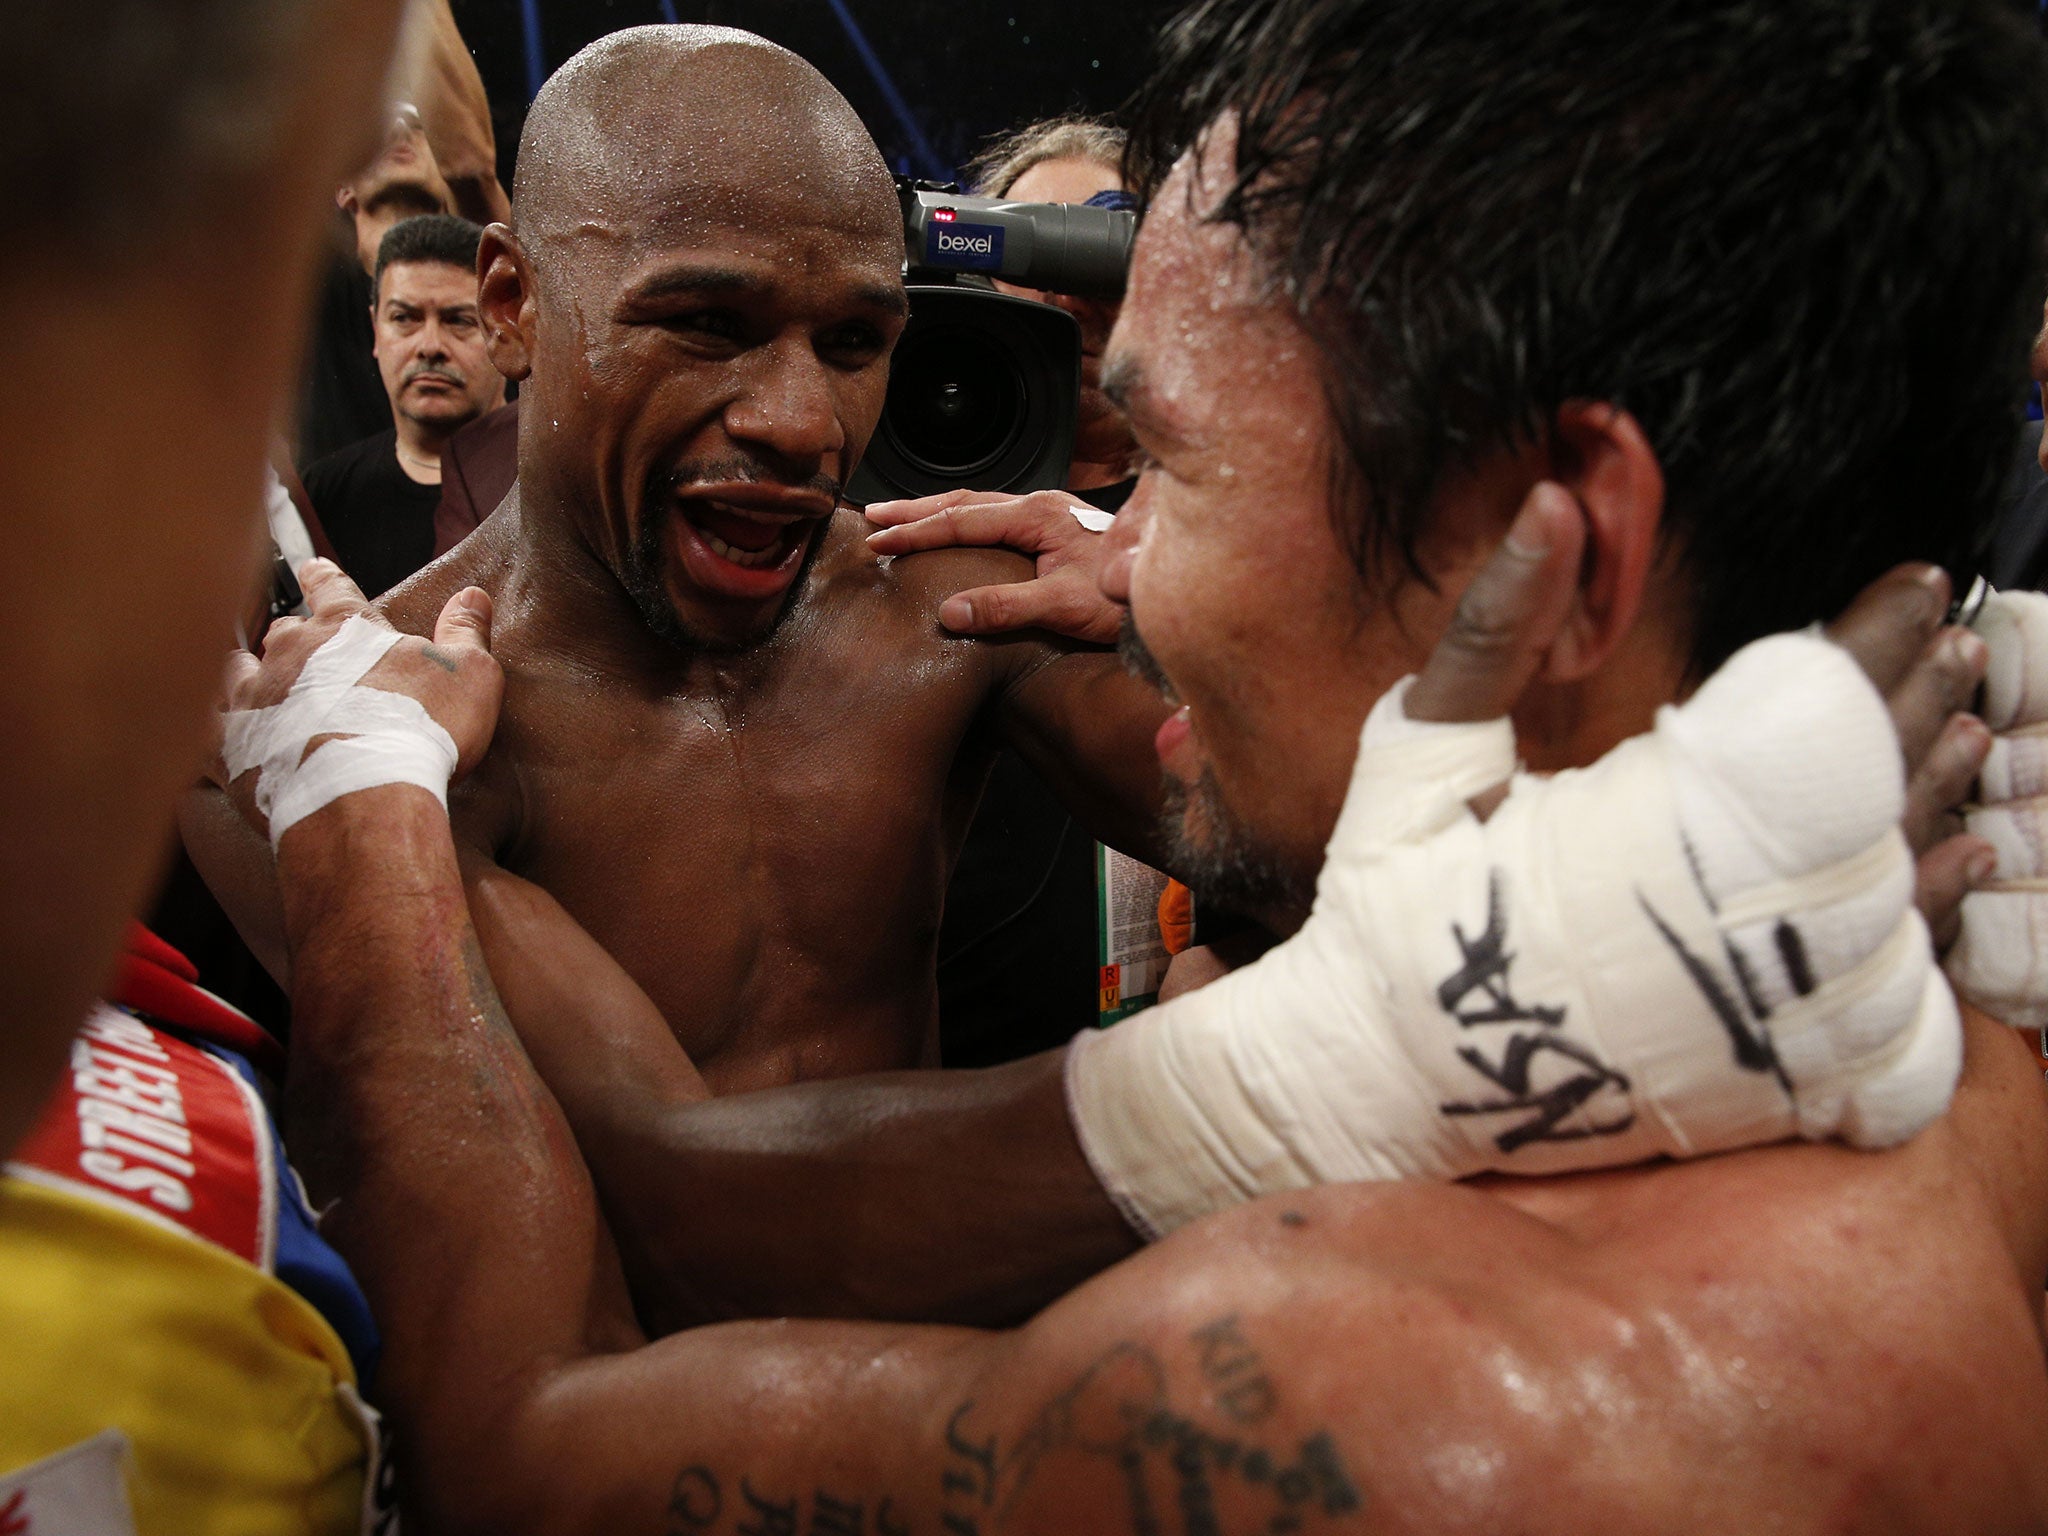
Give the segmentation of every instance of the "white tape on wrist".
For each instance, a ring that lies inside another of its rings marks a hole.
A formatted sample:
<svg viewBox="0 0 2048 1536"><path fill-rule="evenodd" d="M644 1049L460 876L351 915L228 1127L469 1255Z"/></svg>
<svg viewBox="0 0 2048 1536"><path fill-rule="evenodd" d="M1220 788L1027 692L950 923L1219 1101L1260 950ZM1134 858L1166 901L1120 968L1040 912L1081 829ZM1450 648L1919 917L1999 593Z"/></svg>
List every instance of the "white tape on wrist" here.
<svg viewBox="0 0 2048 1536"><path fill-rule="evenodd" d="M253 798L267 819L273 849L292 825L347 793L393 784L413 784L431 791L443 806L459 755L452 738L415 698L358 683L402 637L396 631L359 615L348 619L307 661L294 685L281 702L261 709L229 712L225 723L223 759L231 779L260 768ZM339 737L307 754L307 745L322 735Z"/></svg>
<svg viewBox="0 0 2048 1536"><path fill-rule="evenodd" d="M1989 646L1982 715L1996 735L1978 781L1983 803L1965 810L1966 830L1991 842L1999 855L1995 878L1963 899L1961 935L1944 964L1959 993L1994 1017L2020 1027L2048 1027L2048 596L2035 592L1993 592L1972 624Z"/></svg>
<svg viewBox="0 0 2048 1536"><path fill-rule="evenodd" d="M1106 533L1115 523L1115 514L1086 505L1076 504L1068 509L1076 521L1091 532L1098 533Z"/></svg>
<svg viewBox="0 0 2048 1536"><path fill-rule="evenodd" d="M1904 782L1888 710L1851 659L1824 639L1782 636L1746 650L1682 708L1661 711L1657 729L1580 772L1515 780L1509 798L1483 826L1462 802L1499 779L1513 746L1504 721L1481 728L1418 726L1385 699L1370 719L1308 924L1258 962L1188 996L1076 1042L1067 1062L1070 1109L1090 1163L1138 1229L1154 1236L1223 1206L1278 1189L1359 1179L1459 1177L1488 1169L1540 1173L1696 1154L1799 1135L1885 1146L1908 1137L1944 1109L1961 1064L1959 1023L1912 901L1913 862L1897 829Z"/></svg>

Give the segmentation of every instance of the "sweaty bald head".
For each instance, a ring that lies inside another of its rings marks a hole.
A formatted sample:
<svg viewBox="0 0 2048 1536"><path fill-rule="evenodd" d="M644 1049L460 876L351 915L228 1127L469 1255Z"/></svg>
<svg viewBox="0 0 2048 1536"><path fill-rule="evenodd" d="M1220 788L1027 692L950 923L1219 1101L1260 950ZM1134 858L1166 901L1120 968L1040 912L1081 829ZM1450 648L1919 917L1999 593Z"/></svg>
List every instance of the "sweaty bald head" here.
<svg viewBox="0 0 2048 1536"><path fill-rule="evenodd" d="M712 26L643 26L608 35L583 50L554 73L534 101L520 138L514 187L514 226L530 254L541 259L562 243L588 237L611 243L690 234L743 220L763 202L796 199L841 221L893 228L899 216L887 167L852 107L815 68L789 51L747 32Z"/></svg>

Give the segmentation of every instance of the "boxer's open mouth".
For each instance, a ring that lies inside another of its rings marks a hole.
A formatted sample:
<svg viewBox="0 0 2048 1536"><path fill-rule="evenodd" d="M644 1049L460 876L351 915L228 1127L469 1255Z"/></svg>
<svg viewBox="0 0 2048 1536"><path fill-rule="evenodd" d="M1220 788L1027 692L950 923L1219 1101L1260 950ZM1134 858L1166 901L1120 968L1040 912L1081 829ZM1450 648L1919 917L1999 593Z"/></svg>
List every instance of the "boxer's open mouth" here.
<svg viewBox="0 0 2048 1536"><path fill-rule="evenodd" d="M728 495L688 495L678 498L671 530L684 569L694 585L720 596L751 600L771 598L785 590L801 568L811 541L832 511L829 498L763 487L744 489Z"/></svg>

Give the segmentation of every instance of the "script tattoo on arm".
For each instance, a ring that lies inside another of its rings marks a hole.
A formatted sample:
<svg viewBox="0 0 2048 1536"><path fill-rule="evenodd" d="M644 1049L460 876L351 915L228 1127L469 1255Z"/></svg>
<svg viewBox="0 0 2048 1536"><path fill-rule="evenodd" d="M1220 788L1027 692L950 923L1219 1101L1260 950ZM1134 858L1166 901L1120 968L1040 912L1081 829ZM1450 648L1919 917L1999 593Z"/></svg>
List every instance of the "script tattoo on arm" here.
<svg viewBox="0 0 2048 1536"><path fill-rule="evenodd" d="M706 1465L694 1464L679 1472L671 1488L665 1536L697 1536L701 1533L730 1532L732 1536L910 1536L909 1526L897 1516L892 1500L885 1496L876 1501L849 1498L817 1487L806 1495L774 1496L759 1492L744 1473L736 1479L722 1478Z"/></svg>
<svg viewBox="0 0 2048 1536"><path fill-rule="evenodd" d="M1485 1097L1441 1103L1439 1112L1455 1116L1519 1114L1523 1117L1495 1134L1496 1146L1505 1154L1534 1142L1577 1140L1622 1133L1635 1123L1628 1076L1605 1064L1592 1049L1568 1035L1565 1007L1522 1003L1512 991L1509 975L1515 956L1508 948L1502 877L1497 869L1490 878L1487 927L1475 938L1454 922L1451 931L1461 953L1461 964L1438 986L1438 1002L1466 1030L1502 1030L1494 1057L1475 1044L1458 1047L1458 1056L1498 1091Z"/></svg>
<svg viewBox="0 0 2048 1536"><path fill-rule="evenodd" d="M1154 1351L1133 1343L1119 1343L1099 1357L1047 1403L1007 1449L969 1429L977 1407L971 1399L955 1412L947 1434L948 1461L942 1476L942 1529L951 1536L984 1536L1001 1529L1029 1489L1061 1487L1060 1462L1073 1457L1113 1464L1123 1491L1124 1526L1136 1536L1223 1536L1224 1530L1279 1536L1301 1531L1318 1517L1332 1521L1360 1512L1365 1501L1329 1431L1321 1428L1296 1440L1288 1450L1235 1431L1267 1421L1279 1403L1271 1377L1233 1314L1204 1325L1189 1336L1196 1367L1232 1431L1210 1429L1172 1398L1166 1366ZM1254 1512L1254 1524L1234 1512L1227 1525L1217 1505L1225 1491Z"/></svg>

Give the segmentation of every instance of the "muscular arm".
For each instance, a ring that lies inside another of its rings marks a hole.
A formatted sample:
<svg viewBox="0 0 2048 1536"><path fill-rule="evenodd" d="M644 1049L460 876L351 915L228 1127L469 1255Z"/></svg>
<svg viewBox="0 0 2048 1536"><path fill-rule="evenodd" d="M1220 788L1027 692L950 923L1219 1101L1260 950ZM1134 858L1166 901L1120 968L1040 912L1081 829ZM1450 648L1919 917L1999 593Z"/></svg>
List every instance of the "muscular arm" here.
<svg viewBox="0 0 2048 1536"><path fill-rule="evenodd" d="M347 1178L333 1230L362 1271L388 1332L385 1394L409 1452L410 1495L429 1530L1117 1532L1150 1530L1453 1531L1621 1529L1832 1529L1867 1517L1903 1530L2026 1530L2043 1505L2039 1440L2048 1405L2022 1265L2039 1260L2037 1215L2000 1239L1997 1206L2044 1207L2039 1180L1969 1170L1972 1106L2009 1114L2014 1042L1976 1032L1957 1122L1894 1154L1802 1147L1542 1186L1554 1208L1539 1216L1479 1190L1408 1185L1325 1189L1247 1206L1153 1247L1011 1334L832 1323L719 1325L644 1345L625 1312L589 1184L560 1117L505 1025L470 935L445 826L426 797L400 790L353 797L287 836L283 868L300 1006L300 1062L328 1085Z"/></svg>
<svg viewBox="0 0 2048 1536"><path fill-rule="evenodd" d="M178 803L178 828L186 853L246 945L280 986L288 985L288 968L282 915L273 858L262 837L249 826L223 791L208 784L188 790Z"/></svg>
<svg viewBox="0 0 2048 1536"><path fill-rule="evenodd" d="M293 1072L321 1087L327 1160L339 1181L328 1229L358 1268L386 1331L382 1391L406 1449L409 1496L427 1529L557 1531L774 1529L782 1509L818 1530L992 1529L1014 1500L1010 1529L1070 1530L1079 1510L1107 1519L1097 1529L1140 1528L1116 1515L1129 1470L1070 1444L1062 1410L1077 1402L1116 1421L1124 1399L1193 1421L1204 1411L1195 1351L1164 1344L1160 1311L1105 1310L1099 1301L1010 1336L869 1324L728 1324L645 1345L626 1308L606 1230L567 1127L507 1026L471 930L444 819L427 795L401 788L354 795L292 829L280 857L298 1022Z"/></svg>
<svg viewBox="0 0 2048 1536"><path fill-rule="evenodd" d="M990 1323L1018 1320L1131 1251L1137 1242L1083 1160L1067 1117L1060 1052L981 1072L916 1072L812 1083L712 1100L646 995L547 893L478 858L465 860L470 902L485 954L522 1042L573 1128L616 1230L644 1318L663 1329L717 1318L772 1315L853 1316Z"/></svg>

